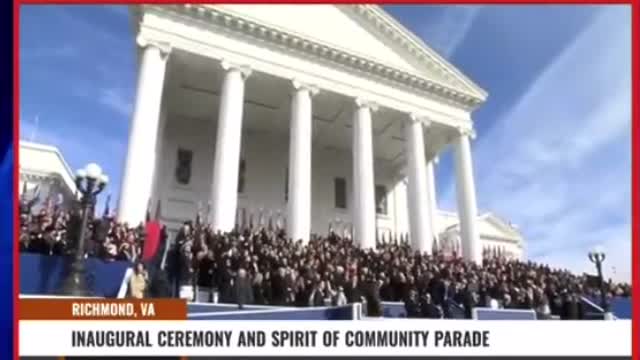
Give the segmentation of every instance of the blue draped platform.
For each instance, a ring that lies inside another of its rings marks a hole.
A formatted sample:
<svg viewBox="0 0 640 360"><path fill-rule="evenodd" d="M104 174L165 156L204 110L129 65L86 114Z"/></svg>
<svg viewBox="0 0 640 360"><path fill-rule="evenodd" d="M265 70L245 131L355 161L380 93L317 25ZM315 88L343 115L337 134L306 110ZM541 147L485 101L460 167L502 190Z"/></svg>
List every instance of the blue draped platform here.
<svg viewBox="0 0 640 360"><path fill-rule="evenodd" d="M63 280L68 273L72 259L71 257L53 256L48 256L35 254L24 253L20 255L20 294L27 295L53 295L57 293L61 286ZM94 296L103 297L117 297L126 269L132 266L130 262L107 262L94 258L90 258L85 261L87 273L87 282Z"/></svg>
<svg viewBox="0 0 640 360"><path fill-rule="evenodd" d="M24 253L20 255L20 295L56 295L69 269L72 258ZM90 258L85 261L87 273L87 282L95 297L117 297L125 274L126 270L132 266L130 262L107 262L94 258ZM353 317L350 306L322 311L312 311L308 312L298 309L290 313L282 313L269 311L254 317L265 318L281 317L290 314L292 318L309 319L313 318L334 319L347 319ZM189 314L197 313L232 312L232 313L212 317L220 319L227 318L237 318L236 310L233 306L208 304L202 305L190 304ZM631 319L631 298L614 298L611 303L611 309L618 318L625 319ZM403 318L407 316L403 303L384 302L384 317L391 318ZM483 315L489 314L485 318L518 319L521 317L515 317L507 311L483 309ZM246 306L245 310L253 311L266 310L274 310L263 307ZM464 318L463 314L458 314L459 309L452 305L451 309L456 311L454 318ZM598 309L594 307L587 307L588 312L598 313ZM597 303L594 298L592 303Z"/></svg>

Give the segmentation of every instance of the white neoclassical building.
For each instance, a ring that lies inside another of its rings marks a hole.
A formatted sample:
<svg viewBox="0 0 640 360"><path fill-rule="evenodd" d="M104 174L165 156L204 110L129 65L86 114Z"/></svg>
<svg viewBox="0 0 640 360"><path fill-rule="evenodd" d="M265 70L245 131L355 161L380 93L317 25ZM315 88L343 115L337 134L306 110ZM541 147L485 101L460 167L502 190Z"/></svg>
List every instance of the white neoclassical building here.
<svg viewBox="0 0 640 360"><path fill-rule="evenodd" d="M430 252L444 229L439 228L434 172L437 155L450 144L454 148L458 205L456 237L463 257L478 262L483 254L472 165L473 111L485 101L487 93L376 5L168 5L147 5L131 7L139 59L138 84L118 211L118 219L136 224L144 219L147 209L160 209L162 220L174 227L195 215L198 208L204 209L215 230L230 231L235 225L259 214L284 220L291 238L307 240L310 233L327 233L328 227L343 224L364 247L373 246L381 233L408 233L415 249Z"/></svg>
<svg viewBox="0 0 640 360"><path fill-rule="evenodd" d="M67 207L74 201L76 194L76 188L74 180L74 174L59 150L53 146L21 140L19 143L19 195L24 197L29 200L38 195L40 200L33 208L34 212L44 203L45 199L49 198L54 201L60 201L60 206Z"/></svg>

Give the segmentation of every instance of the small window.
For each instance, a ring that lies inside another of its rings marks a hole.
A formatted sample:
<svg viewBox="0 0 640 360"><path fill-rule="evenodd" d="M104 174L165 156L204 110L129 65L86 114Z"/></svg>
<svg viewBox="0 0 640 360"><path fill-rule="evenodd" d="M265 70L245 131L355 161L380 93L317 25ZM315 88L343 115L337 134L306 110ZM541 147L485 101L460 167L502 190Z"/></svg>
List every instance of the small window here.
<svg viewBox="0 0 640 360"><path fill-rule="evenodd" d="M241 159L240 162L239 166L238 183L238 193L243 194L245 190L245 179L246 167L246 163L245 159Z"/></svg>
<svg viewBox="0 0 640 360"><path fill-rule="evenodd" d="M336 208L343 209L347 208L346 184L346 180L343 178L334 178L334 193L335 197L334 202Z"/></svg>
<svg viewBox="0 0 640 360"><path fill-rule="evenodd" d="M178 148L177 153L177 159L175 171L175 178L178 184L183 185L189 185L191 179L192 173L192 169L193 151L182 148Z"/></svg>
<svg viewBox="0 0 640 360"><path fill-rule="evenodd" d="M387 190L385 186L381 185L376 185L375 189L376 209L376 213L386 215L387 213Z"/></svg>

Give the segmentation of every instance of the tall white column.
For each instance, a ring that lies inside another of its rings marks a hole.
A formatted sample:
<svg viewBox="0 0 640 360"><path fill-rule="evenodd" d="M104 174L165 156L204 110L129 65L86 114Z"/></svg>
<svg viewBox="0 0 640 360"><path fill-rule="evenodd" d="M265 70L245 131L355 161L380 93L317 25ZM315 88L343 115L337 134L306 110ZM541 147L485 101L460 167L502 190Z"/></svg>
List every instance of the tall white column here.
<svg viewBox="0 0 640 360"><path fill-rule="evenodd" d="M151 207L150 209L152 218L154 218L162 197L162 188L165 180L164 176L161 172L163 160L164 137L167 120L167 116L166 109L163 107L160 112L156 145L155 156L154 162L155 162L151 196Z"/></svg>
<svg viewBox="0 0 640 360"><path fill-rule="evenodd" d="M131 226L136 226L145 220L146 213L150 200L154 178L156 151L162 97L166 68L166 64L170 50L169 46L165 44L150 43L139 37L137 41L142 50L138 77L137 92L130 129L128 148L122 180L117 217L119 221L126 222Z"/></svg>
<svg viewBox="0 0 640 360"><path fill-rule="evenodd" d="M462 254L465 259L477 263L481 263L482 259L482 248L479 239L479 235L477 225L477 206L469 137L473 136L470 130L462 130L459 135L455 138L454 143L456 178L457 204L459 217L462 247Z"/></svg>
<svg viewBox="0 0 640 360"><path fill-rule="evenodd" d="M376 219L374 173L373 160L372 125L372 111L376 110L377 106L372 103L357 99L354 117L353 132L353 155L354 201L353 212L354 236L362 248L374 248L376 244Z"/></svg>
<svg viewBox="0 0 640 360"><path fill-rule="evenodd" d="M432 239L437 242L438 238L438 216L437 195L436 188L435 171L435 167L438 162L438 158L434 157L432 160L428 161L426 169L427 173L427 182L428 196L429 212L431 228Z"/></svg>
<svg viewBox="0 0 640 360"><path fill-rule="evenodd" d="M244 94L245 79L250 75L250 69L232 65L223 60L222 67L225 72L220 99L215 154L211 195L211 224L214 231L228 232L234 229L237 206L239 166L240 160L242 124L243 118Z"/></svg>
<svg viewBox="0 0 640 360"><path fill-rule="evenodd" d="M292 96L290 133L288 199L287 209L289 218L287 233L294 241L301 240L308 242L311 230L311 177L312 145L312 95L318 92L316 88L293 80L294 91Z"/></svg>
<svg viewBox="0 0 640 360"><path fill-rule="evenodd" d="M421 119L411 114L410 121L406 124L405 129L407 142L406 143L408 178L408 194L410 235L413 249L422 252L431 253L432 247L431 217L429 203L428 189L427 166L425 155L425 147L424 140L423 123Z"/></svg>

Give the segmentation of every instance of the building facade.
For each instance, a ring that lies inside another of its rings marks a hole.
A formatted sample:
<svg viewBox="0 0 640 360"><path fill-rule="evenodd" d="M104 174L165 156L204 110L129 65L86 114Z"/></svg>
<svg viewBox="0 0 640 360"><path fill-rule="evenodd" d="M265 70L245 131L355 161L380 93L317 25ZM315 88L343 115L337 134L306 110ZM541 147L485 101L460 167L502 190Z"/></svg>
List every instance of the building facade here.
<svg viewBox="0 0 640 360"><path fill-rule="evenodd" d="M174 229L200 211L208 218L215 230L229 231L237 224L268 218L284 223L291 237L306 241L311 233L326 233L331 225L346 228L363 247L373 247L382 234L407 234L415 249L429 253L440 242L434 173L438 155L447 145L454 148L458 205L457 228L461 255L470 260L479 262L483 254L472 167L473 111L484 102L488 94L377 6L369 5L180 5L145 5L131 7L139 58L138 84L118 212L119 220L134 224L143 221L148 209L158 209L162 219Z"/></svg>
<svg viewBox="0 0 640 360"><path fill-rule="evenodd" d="M46 199L48 198L66 208L72 205L76 191L73 173L58 149L52 146L24 141L20 141L19 146L19 195L29 201L37 196L40 200L34 204L32 211L36 211L44 204Z"/></svg>

